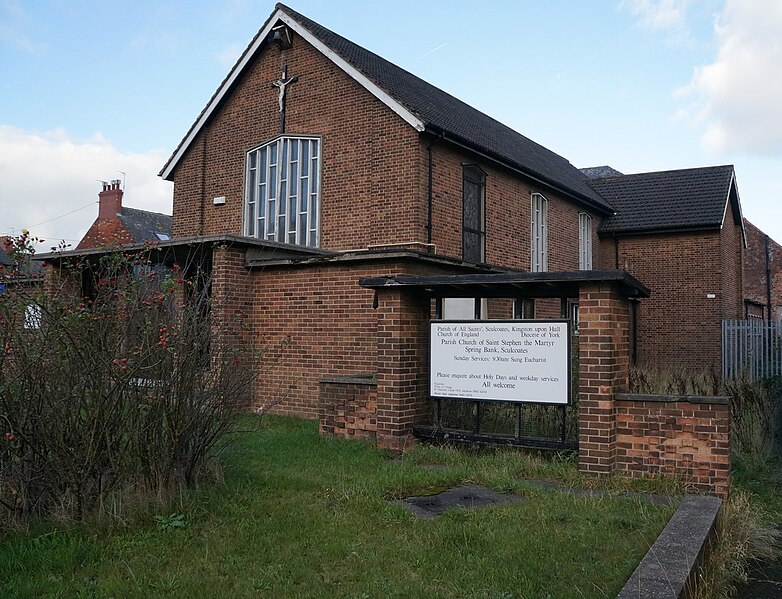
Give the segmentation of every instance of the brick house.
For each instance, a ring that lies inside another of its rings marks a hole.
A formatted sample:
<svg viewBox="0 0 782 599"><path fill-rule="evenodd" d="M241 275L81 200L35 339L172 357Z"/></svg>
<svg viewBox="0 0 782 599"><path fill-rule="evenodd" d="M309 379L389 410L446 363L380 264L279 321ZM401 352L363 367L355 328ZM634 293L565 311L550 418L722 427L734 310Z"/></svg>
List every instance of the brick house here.
<svg viewBox="0 0 782 599"><path fill-rule="evenodd" d="M640 364L705 368L719 363L719 320L742 317L742 250L745 240L735 174L730 166L625 176L607 167L581 171L562 157L406 71L279 3L197 118L159 174L174 183L171 237L158 245L176 249L197 245L212 274L212 298L234 325L223 342L290 339L287 357L257 384L253 397L259 404L284 394L280 412L312 417L318 414L318 396L329 381L354 382L358 389L388 369L392 354L414 363L427 349L404 346L405 331L395 329L375 310L376 292L358 280L413 276L504 274L534 279L531 291L519 291L515 301L452 296L441 305L445 317L557 317L578 314L578 290L565 303L545 294L548 284L575 278L620 281L635 293L646 285L653 294L634 309L634 355ZM426 393L425 373L410 370L410 395ZM102 226L99 218L75 254L89 253ZM434 313L427 307L422 314L412 308L406 326L414 328ZM114 228L101 238L125 242Z"/></svg>
<svg viewBox="0 0 782 599"><path fill-rule="evenodd" d="M79 250L102 247L165 241L171 239L171 216L123 206L122 202L124 193L119 180L114 180L109 183L104 182L102 190L99 194L99 211L96 219L81 240L76 249Z"/></svg>

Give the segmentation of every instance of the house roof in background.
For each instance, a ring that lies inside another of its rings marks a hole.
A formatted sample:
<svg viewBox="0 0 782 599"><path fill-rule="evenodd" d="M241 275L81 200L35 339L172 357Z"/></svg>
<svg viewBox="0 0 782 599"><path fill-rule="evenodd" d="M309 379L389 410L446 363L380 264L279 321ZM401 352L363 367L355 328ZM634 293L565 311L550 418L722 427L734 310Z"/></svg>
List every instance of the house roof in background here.
<svg viewBox="0 0 782 599"><path fill-rule="evenodd" d="M618 176L622 176L624 174L610 166L606 165L601 166L580 168L580 171L590 179Z"/></svg>
<svg viewBox="0 0 782 599"><path fill-rule="evenodd" d="M591 179L589 184L615 208L616 214L605 221L599 232L620 234L698 229L719 229L723 223L727 204L731 199L731 191L735 192L734 213L740 225L741 219L733 165L664 171Z"/></svg>
<svg viewBox="0 0 782 599"><path fill-rule="evenodd" d="M131 235L134 243L142 243L146 241L160 242L170 240L172 233L172 216L128 207L123 207L121 211L117 216Z"/></svg>
<svg viewBox="0 0 782 599"><path fill-rule="evenodd" d="M220 86L160 173L164 178L168 178L194 138L233 87L256 55L267 44L266 39L273 26L282 21L305 39L418 130L425 130L515 169L578 200L607 213L612 212L612 207L587 184L587 176L564 158L422 79L326 28L282 4L277 4L275 11L255 37Z"/></svg>

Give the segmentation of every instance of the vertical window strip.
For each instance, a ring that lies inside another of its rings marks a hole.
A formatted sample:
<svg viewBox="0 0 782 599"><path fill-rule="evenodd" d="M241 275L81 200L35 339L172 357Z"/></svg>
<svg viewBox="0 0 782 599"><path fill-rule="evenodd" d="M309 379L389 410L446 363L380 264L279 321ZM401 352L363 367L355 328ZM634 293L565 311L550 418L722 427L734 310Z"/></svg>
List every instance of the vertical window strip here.
<svg viewBox="0 0 782 599"><path fill-rule="evenodd" d="M592 219L590 215L586 213L579 213L579 270L592 270Z"/></svg>
<svg viewBox="0 0 782 599"><path fill-rule="evenodd" d="M544 272L548 270L548 237L547 214L547 199L540 194L534 192L531 197L531 272Z"/></svg>

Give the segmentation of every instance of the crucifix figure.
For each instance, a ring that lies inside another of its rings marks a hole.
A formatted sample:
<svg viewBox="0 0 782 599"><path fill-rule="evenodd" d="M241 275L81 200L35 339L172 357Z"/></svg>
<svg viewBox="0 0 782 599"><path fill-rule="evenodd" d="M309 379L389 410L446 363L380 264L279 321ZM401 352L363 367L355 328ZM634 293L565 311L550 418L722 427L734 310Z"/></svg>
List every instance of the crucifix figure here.
<svg viewBox="0 0 782 599"><path fill-rule="evenodd" d="M279 88L279 95L278 100L280 116L280 132L285 133L285 96L286 88L288 85L297 81L299 77L297 75L290 78L287 77L287 65L284 64L281 77L279 80L272 82L272 86Z"/></svg>

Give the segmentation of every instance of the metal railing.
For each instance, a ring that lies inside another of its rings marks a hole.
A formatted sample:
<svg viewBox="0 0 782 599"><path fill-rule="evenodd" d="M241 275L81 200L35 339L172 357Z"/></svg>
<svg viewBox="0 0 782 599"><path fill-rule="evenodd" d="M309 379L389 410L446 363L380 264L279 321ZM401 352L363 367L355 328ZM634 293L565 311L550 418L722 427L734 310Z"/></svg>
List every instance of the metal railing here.
<svg viewBox="0 0 782 599"><path fill-rule="evenodd" d="M750 320L722 320L722 378L734 378L743 374L754 380L782 375L782 324L778 321Z"/></svg>

